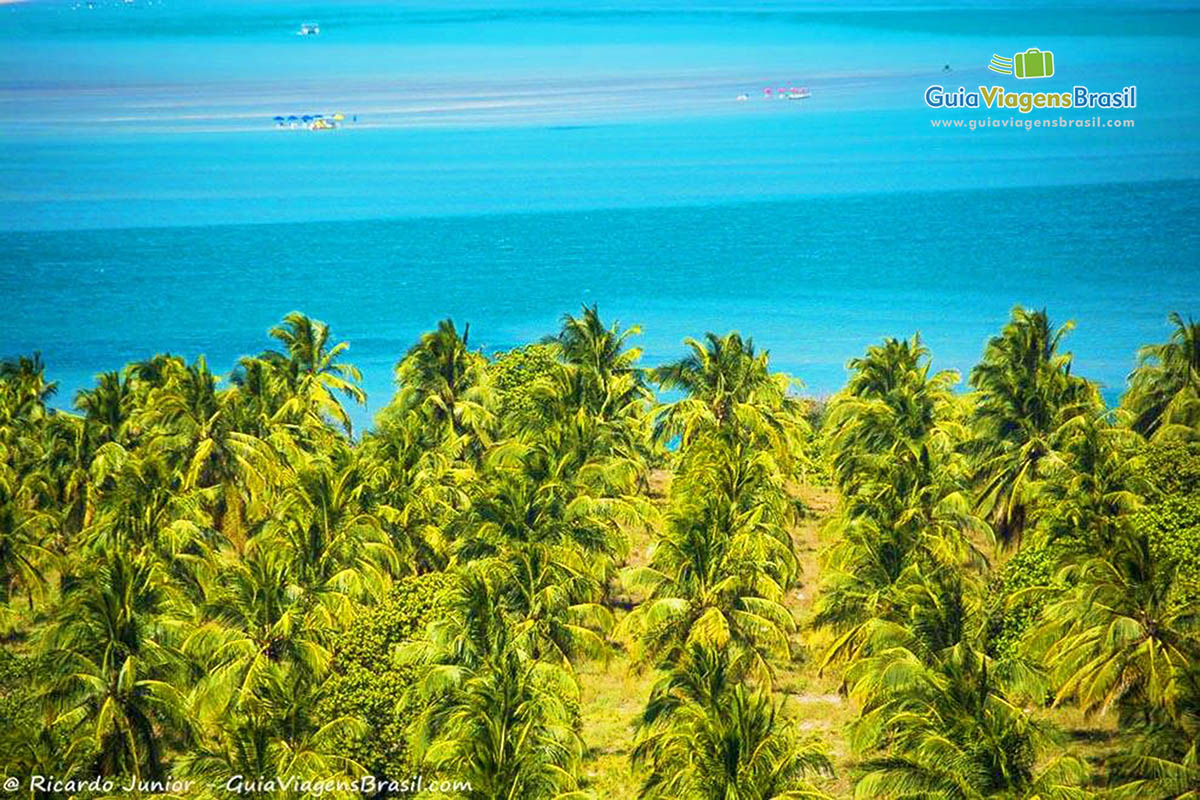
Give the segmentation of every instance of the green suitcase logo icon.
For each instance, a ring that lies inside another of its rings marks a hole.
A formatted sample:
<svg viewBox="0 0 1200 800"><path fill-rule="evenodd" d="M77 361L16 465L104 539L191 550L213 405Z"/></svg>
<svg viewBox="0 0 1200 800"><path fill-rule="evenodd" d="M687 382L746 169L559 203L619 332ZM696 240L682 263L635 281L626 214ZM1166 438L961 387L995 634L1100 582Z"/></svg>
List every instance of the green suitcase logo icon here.
<svg viewBox="0 0 1200 800"><path fill-rule="evenodd" d="M1018 53L1013 56L1013 74L1019 79L1042 78L1054 76L1054 64L1053 53L1049 51L1042 51L1036 48L1031 48L1023 53Z"/></svg>

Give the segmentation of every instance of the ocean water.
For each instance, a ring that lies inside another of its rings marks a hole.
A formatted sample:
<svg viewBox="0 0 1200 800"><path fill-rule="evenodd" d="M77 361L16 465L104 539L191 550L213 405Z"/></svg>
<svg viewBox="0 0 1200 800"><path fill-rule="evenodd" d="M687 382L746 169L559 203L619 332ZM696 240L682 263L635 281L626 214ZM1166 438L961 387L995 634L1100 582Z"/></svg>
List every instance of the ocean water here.
<svg viewBox="0 0 1200 800"><path fill-rule="evenodd" d="M82 3L36 0L0 9L0 356L41 350L64 406L96 373L160 351L207 355L217 370L267 345L265 330L294 308L329 322L365 375L371 408L356 413L360 425L389 398L392 366L419 333L446 316L471 324L472 342L491 352L541 337L583 302L642 328L648 364L678 356L683 337L739 328L819 395L836 390L845 379L844 362L881 337L922 332L939 366L967 371L1015 303L1047 308L1055 319L1079 323L1069 340L1080 370L1117 396L1140 345L1166 337L1168 311L1200 314L1200 97L1200 8L1190 3L1079 2L998 7L988 3L847 4L802 0L736 4L675 1L462 3L137 1ZM1017 120L1015 111L932 111L921 100L929 84L1051 90L1139 88L1137 109L1039 115L1133 120L1130 128L934 129L931 119ZM1054 51L1056 78L1019 82L987 71L988 58L1030 48ZM343 129L322 133L276 126L273 117L338 111L348 116ZM765 100L764 87L811 86L807 101ZM294 35L302 20L321 23L319 38Z"/></svg>

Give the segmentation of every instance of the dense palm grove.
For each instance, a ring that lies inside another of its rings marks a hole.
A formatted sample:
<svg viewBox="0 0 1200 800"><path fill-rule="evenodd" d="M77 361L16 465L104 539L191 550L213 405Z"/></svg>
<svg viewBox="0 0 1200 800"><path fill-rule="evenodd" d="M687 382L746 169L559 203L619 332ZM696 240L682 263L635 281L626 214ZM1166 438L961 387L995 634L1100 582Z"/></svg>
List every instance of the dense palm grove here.
<svg viewBox="0 0 1200 800"><path fill-rule="evenodd" d="M62 413L47 406L55 391L36 355L0 365L0 772L20 778L25 796L120 794L94 779L190 797L230 797L239 780L335 780L326 796L401 795L410 779L460 781L455 794L478 799L592 797L582 764L580 667L623 653L652 683L639 718L629 720L629 780L641 798L737 800L819 797L847 785L862 798L1184 798L1200 792L1200 326L1172 314L1172 338L1144 349L1118 409L1105 408L1096 385L1073 373L1063 336L1042 313L1017 309L967 376L933 371L921 339L886 339L851 362L848 386L824 403L801 398L798 385L737 333L687 341L682 359L653 369L641 364L635 329L605 323L587 307L544 342L486 357L448 320L420 339L396 365L397 394L357 439L346 408L364 402L359 375L325 325L295 313L269 332L274 346L218 377L205 361L160 355L101 376ZM852 755L836 777L829 747L786 710L776 687L780 668L805 658L838 677L855 717L844 734ZM1056 706L1118 718L1120 749L1101 764L1084 760L1052 722ZM806 512L797 487L830 485L839 503L824 527L820 575L802 575L792 532ZM811 615L800 619L786 601L804 582L817 596ZM263 783L259 796L297 797L296 784ZM31 790L30 775L55 776L75 784ZM649 540L649 557L633 558L631 542Z"/></svg>

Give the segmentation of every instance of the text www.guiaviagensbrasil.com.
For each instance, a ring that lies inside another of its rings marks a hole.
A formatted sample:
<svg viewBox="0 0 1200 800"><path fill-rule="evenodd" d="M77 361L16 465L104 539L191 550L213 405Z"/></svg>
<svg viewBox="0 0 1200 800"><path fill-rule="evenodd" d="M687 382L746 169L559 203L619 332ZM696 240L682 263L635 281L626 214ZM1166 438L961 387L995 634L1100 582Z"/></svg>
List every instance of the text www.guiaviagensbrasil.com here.
<svg viewBox="0 0 1200 800"><path fill-rule="evenodd" d="M994 118L972 119L930 119L931 127L938 128L965 129L970 130L1001 129L1028 130L1048 128L1066 129L1093 128L1134 128L1134 119L1105 119L1099 116L1081 119L1069 119L1061 117L1048 119L1008 118L1000 119Z"/></svg>

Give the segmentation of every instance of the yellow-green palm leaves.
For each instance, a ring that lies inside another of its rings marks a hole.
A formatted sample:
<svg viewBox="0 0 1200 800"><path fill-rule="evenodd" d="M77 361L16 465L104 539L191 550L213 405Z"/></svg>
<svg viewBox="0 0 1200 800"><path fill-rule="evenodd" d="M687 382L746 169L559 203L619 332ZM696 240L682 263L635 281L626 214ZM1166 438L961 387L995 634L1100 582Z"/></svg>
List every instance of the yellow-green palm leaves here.
<svg viewBox="0 0 1200 800"><path fill-rule="evenodd" d="M1180 313L1172 312L1168 318L1174 329L1168 342L1143 347L1138 354L1139 367L1129 376L1129 387L1122 402L1134 416L1132 427L1147 437L1164 437L1195 438L1200 421L1200 324L1190 319L1185 323Z"/></svg>
<svg viewBox="0 0 1200 800"><path fill-rule="evenodd" d="M1072 354L1059 351L1062 341L1074 326L1071 322L1055 330L1045 311L1029 311L1017 306L1001 334L989 340L982 361L971 371L970 382L977 392L972 421L976 434L971 449L975 459L980 513L990 520L999 539L1006 543L1018 542L1029 523L1029 510L1044 470L1059 458L1053 434L1073 416L1094 412L1100 403L1094 385L1071 373Z"/></svg>

